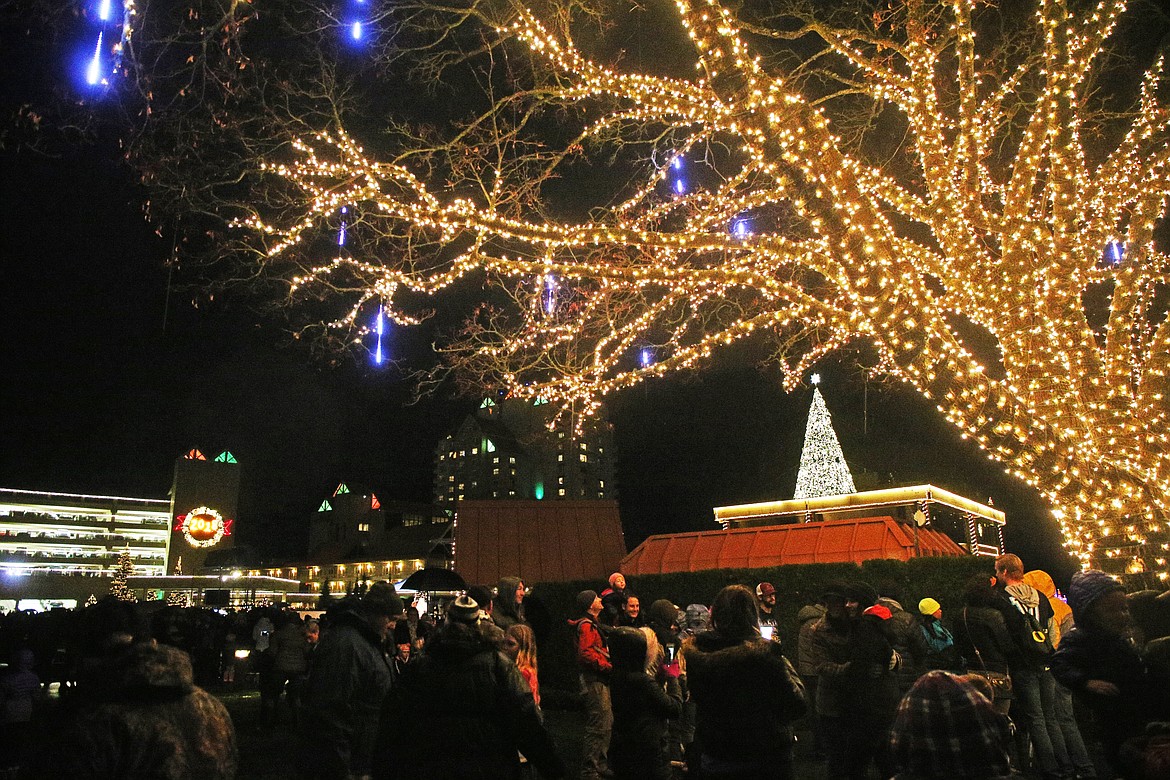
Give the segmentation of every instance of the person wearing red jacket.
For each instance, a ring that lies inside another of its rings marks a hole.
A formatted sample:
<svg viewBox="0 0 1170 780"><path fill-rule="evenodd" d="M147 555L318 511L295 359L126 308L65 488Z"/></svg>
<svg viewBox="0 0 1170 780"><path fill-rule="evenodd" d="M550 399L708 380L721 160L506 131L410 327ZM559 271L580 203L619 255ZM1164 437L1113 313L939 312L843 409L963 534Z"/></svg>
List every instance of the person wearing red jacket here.
<svg viewBox="0 0 1170 780"><path fill-rule="evenodd" d="M612 667L604 639L597 625L597 618L603 608L601 599L594 590L585 590L576 596L576 605L580 616L568 621L574 636L578 671L580 675L586 714L582 767L580 776L582 780L596 780L613 776L608 767L607 755L613 720L609 684L609 678Z"/></svg>

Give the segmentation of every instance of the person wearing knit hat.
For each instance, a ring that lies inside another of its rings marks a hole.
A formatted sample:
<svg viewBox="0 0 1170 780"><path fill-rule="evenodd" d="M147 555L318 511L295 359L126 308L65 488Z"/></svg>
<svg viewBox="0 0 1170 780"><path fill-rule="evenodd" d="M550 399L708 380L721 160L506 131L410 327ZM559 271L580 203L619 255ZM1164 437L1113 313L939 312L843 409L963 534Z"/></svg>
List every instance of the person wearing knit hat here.
<svg viewBox="0 0 1170 780"><path fill-rule="evenodd" d="M467 623L475 623L481 616L481 611L478 603L467 594L460 596L448 606L446 613L447 619Z"/></svg>
<svg viewBox="0 0 1170 780"><path fill-rule="evenodd" d="M1065 776L1095 777L1095 769L1076 721L1071 690L1062 685L1054 683L1050 719L1056 726L1052 733L1058 761ZM1030 570L1023 575L1023 581L1046 597L1054 613L1049 628L1049 636L1055 649L1059 647L1062 637L1070 632L1074 626L1074 619L1070 607L1056 595L1055 583L1049 574L1041 570ZM1064 747L1063 752L1058 746L1062 740Z"/></svg>
<svg viewBox="0 0 1170 780"><path fill-rule="evenodd" d="M1073 614L1074 620L1079 623L1085 618L1087 612L1094 603L1103 596L1112 593L1124 593L1124 588L1117 580L1101 571L1089 570L1073 574L1068 593L1068 604Z"/></svg>
<svg viewBox="0 0 1170 780"><path fill-rule="evenodd" d="M608 650L597 622L598 616L603 610L602 600L594 590L584 590L577 595L575 601L579 617L567 621L575 639L577 665L585 705L586 717L582 754L582 765L580 777L584 780L595 780L610 776L607 753L612 731L613 717L608 679L612 668Z"/></svg>
<svg viewBox="0 0 1170 780"><path fill-rule="evenodd" d="M947 672L935 670L927 673L918 679L901 702L890 735L890 754L897 780L914 780L945 777L995 780L1012 777L1009 761L1010 732L1007 718L996 712L990 700L968 681Z"/></svg>
<svg viewBox="0 0 1170 780"><path fill-rule="evenodd" d="M942 609L940 604L935 598L925 597L918 603L919 619L919 628L925 640L927 650L924 662L925 668L952 671L958 671L962 665L958 652L955 648L953 634L942 622Z"/></svg>
<svg viewBox="0 0 1170 780"><path fill-rule="evenodd" d="M1075 627L1063 638L1052 660L1052 670L1056 680L1081 697L1094 712L1102 726L1101 735L1107 758L1121 776L1137 776L1125 763L1121 748L1125 741L1143 735L1147 723L1170 718L1170 698L1149 672L1139 652L1130 640L1130 615L1126 595L1121 584L1103 572L1090 570L1074 574L1067 593L1075 620Z"/></svg>

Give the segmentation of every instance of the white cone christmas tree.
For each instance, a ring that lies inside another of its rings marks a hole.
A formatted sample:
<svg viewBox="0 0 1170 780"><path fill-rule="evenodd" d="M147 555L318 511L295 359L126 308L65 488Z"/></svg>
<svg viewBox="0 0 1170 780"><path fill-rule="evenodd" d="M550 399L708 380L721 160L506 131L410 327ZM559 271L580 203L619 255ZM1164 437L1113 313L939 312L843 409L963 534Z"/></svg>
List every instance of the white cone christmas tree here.
<svg viewBox="0 0 1170 780"><path fill-rule="evenodd" d="M819 389L815 387L808 419L794 497L800 499L855 493L856 488L831 422L831 418Z"/></svg>

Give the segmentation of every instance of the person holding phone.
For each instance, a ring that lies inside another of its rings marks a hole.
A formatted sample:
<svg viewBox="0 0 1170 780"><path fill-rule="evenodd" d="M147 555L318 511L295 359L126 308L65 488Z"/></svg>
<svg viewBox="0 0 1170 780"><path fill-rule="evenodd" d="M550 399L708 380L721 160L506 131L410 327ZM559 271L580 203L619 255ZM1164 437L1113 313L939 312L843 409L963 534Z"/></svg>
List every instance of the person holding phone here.
<svg viewBox="0 0 1170 780"><path fill-rule="evenodd" d="M764 639L771 641L779 641L779 636L776 631L778 625L776 588L769 582L760 582L755 590L761 635Z"/></svg>

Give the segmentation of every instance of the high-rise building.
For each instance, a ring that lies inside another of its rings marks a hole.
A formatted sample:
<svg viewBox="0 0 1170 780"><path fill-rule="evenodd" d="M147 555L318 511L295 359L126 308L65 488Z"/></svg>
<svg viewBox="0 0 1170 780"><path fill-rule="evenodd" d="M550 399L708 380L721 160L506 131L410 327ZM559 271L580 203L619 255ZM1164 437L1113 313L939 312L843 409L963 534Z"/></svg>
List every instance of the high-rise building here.
<svg viewBox="0 0 1170 780"><path fill-rule="evenodd" d="M611 423L597 416L577 421L566 415L553 426L554 408L545 402L486 398L476 412L466 418L457 430L439 444L435 453L435 502L442 506L452 506L461 500L520 499L551 500L616 499Z"/></svg>

